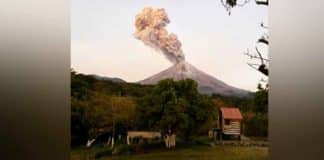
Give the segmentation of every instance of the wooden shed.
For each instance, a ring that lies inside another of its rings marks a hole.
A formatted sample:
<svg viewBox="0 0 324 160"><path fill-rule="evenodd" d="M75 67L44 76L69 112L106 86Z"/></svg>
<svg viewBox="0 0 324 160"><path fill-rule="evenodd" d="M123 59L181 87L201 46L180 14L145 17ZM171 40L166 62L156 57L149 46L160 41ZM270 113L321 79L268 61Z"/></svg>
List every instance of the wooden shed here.
<svg viewBox="0 0 324 160"><path fill-rule="evenodd" d="M234 107L229 108L221 107L220 110L218 120L218 125L224 135L235 135L240 136L241 134L241 122L243 118L238 108L234 108Z"/></svg>

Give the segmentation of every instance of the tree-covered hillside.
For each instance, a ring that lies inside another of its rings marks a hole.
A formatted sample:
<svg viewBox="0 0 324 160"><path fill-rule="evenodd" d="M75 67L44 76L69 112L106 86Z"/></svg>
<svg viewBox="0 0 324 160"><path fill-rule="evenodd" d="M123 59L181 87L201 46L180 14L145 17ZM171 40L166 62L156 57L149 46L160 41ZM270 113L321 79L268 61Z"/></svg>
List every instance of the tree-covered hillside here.
<svg viewBox="0 0 324 160"><path fill-rule="evenodd" d="M216 126L216 120L219 107L238 107L242 111L244 119L244 134L255 136L267 136L267 95L268 89L260 87L253 97L249 98L244 98L226 97L215 95L210 96L200 94L197 89L197 83L190 79L178 81L174 81L171 79L162 80L157 85L142 85L133 83L115 82L107 79L97 78L94 76L81 74L71 70L71 145L83 145L90 139L95 139L100 142L100 137L111 136L125 135L128 130L150 130L159 131L163 133L170 129L177 134L179 138L189 139L195 136L202 135L206 135L208 130ZM107 142L107 139L102 140Z"/></svg>

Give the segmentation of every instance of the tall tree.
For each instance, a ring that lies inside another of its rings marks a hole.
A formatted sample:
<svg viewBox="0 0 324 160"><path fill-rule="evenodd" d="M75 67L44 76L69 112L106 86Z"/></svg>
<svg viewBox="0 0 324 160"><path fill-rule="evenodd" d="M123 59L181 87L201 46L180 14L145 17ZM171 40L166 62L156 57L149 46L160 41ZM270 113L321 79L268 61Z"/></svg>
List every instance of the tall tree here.
<svg viewBox="0 0 324 160"><path fill-rule="evenodd" d="M151 94L147 95L141 99L137 108L138 121L140 128L146 129L157 130L162 131L162 133L166 133L170 129L181 137L188 138L199 130L199 127L207 121L212 115L214 109L212 100L209 97L199 94L197 90L197 84L195 81L187 79L188 80L174 81L171 79L167 79L159 82L154 88Z"/></svg>

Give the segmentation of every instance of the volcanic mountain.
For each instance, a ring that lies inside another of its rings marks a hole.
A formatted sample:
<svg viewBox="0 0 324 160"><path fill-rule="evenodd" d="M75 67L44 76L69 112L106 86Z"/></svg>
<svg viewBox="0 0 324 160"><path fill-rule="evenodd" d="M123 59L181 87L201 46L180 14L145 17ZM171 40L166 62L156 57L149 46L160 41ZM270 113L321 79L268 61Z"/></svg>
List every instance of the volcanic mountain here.
<svg viewBox="0 0 324 160"><path fill-rule="evenodd" d="M195 80L198 84L198 89L200 93L207 94L219 94L224 96L228 96L245 97L251 94L250 93L250 92L245 90L236 88L232 86L230 86L220 80L213 77L199 70L195 67L184 60L182 61L177 63L165 70L141 81L138 82L141 84L156 84L158 81L169 78L176 80L191 79Z"/></svg>

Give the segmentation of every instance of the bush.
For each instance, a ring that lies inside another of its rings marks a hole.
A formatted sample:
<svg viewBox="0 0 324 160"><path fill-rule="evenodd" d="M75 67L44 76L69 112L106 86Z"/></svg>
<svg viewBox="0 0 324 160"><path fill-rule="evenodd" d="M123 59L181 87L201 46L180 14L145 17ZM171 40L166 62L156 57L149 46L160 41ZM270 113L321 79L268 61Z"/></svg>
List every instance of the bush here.
<svg viewBox="0 0 324 160"><path fill-rule="evenodd" d="M176 141L176 146L182 148L190 147L194 145L201 145L210 146L210 143L213 142L213 139L206 136L193 136L188 139L187 140L182 138L177 138Z"/></svg>
<svg viewBox="0 0 324 160"><path fill-rule="evenodd" d="M112 154L113 155L128 154L134 153L135 151L135 147L132 145L121 144L117 146L113 149Z"/></svg>
<svg viewBox="0 0 324 160"><path fill-rule="evenodd" d="M135 153L135 146L131 145L121 144L120 145L116 145L114 148L110 148L103 151L100 151L95 154L95 158L97 159L105 156L120 155L125 154L130 154Z"/></svg>
<svg viewBox="0 0 324 160"><path fill-rule="evenodd" d="M263 137L267 137L268 135L268 118L267 114L263 114L259 113L255 114L256 113L246 113L244 116L244 122L243 120L244 129L243 131L246 136Z"/></svg>
<svg viewBox="0 0 324 160"><path fill-rule="evenodd" d="M95 159L98 159L104 156L111 156L112 154L112 149L108 149L106 150L97 152L95 155Z"/></svg>
<svg viewBox="0 0 324 160"><path fill-rule="evenodd" d="M208 145L209 146L212 141L212 139L208 137L204 136L199 136L201 137L195 137L192 139L192 143L195 145Z"/></svg>

